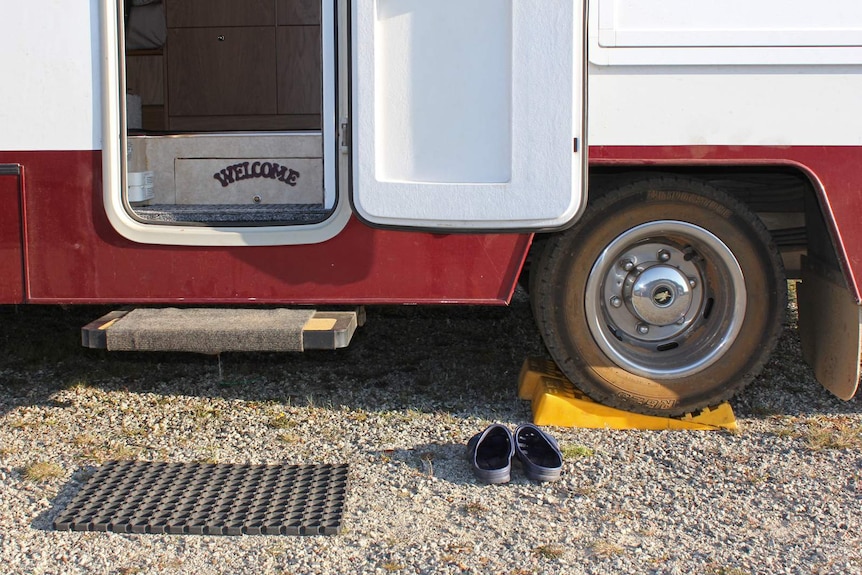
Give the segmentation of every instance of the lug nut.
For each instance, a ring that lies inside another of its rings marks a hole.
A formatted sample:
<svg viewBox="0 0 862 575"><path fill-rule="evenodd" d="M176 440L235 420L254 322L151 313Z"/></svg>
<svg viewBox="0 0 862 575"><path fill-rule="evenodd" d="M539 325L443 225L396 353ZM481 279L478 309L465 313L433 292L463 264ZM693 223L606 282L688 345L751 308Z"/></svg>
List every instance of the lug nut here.
<svg viewBox="0 0 862 575"><path fill-rule="evenodd" d="M671 254L666 250L660 250L658 253L658 257L659 261L664 262L668 262L671 258Z"/></svg>
<svg viewBox="0 0 862 575"><path fill-rule="evenodd" d="M622 302L621 298L615 296L610 299L610 303L612 307L617 308L621 307L622 303Z"/></svg>
<svg viewBox="0 0 862 575"><path fill-rule="evenodd" d="M649 326L645 324L639 324L637 327L638 332L642 335L645 335L649 333Z"/></svg>
<svg viewBox="0 0 862 575"><path fill-rule="evenodd" d="M626 271L630 271L634 268L635 264L630 260L626 259L621 261L620 262L619 264L622 269Z"/></svg>
<svg viewBox="0 0 862 575"><path fill-rule="evenodd" d="M688 282L691 288L692 288L696 287L697 283L695 279L693 278L689 278Z"/></svg>

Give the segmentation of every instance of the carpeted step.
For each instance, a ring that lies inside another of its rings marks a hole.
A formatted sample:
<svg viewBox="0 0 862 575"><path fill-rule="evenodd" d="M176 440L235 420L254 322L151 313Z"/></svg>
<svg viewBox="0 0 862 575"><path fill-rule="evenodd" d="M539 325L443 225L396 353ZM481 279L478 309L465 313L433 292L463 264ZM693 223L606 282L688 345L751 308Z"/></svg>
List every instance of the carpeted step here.
<svg viewBox="0 0 862 575"><path fill-rule="evenodd" d="M232 351L257 351L294 352L309 349L336 349L348 346L356 327L362 322L362 310L326 312L311 309L181 308L140 308L129 311L114 311L82 328L82 343L85 347L107 349L113 351L179 351L215 354Z"/></svg>

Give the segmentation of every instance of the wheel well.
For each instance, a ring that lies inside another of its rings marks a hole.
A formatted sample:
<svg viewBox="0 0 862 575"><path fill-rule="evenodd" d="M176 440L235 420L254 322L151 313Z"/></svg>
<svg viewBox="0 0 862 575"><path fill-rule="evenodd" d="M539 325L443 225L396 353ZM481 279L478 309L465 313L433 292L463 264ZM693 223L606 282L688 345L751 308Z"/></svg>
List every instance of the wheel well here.
<svg viewBox="0 0 862 575"><path fill-rule="evenodd" d="M687 175L663 173L625 183L597 198L574 227L549 238L531 273L531 305L549 352L563 372L597 402L653 414L677 415L720 403L742 389L760 371L779 336L786 308L786 284L777 246L754 212L713 184Z"/></svg>
<svg viewBox="0 0 862 575"><path fill-rule="evenodd" d="M637 180L666 176L682 176L699 179L727 193L746 204L758 216L768 229L782 256L786 274L789 279L800 278L801 257L812 251L823 261L838 267L835 243L831 236L815 189L807 175L801 170L785 166L726 166L670 167L664 166L658 170L627 167L598 167L590 169L589 180L588 201L593 201L614 189ZM536 250L541 249L543 236L538 235L534 244Z"/></svg>

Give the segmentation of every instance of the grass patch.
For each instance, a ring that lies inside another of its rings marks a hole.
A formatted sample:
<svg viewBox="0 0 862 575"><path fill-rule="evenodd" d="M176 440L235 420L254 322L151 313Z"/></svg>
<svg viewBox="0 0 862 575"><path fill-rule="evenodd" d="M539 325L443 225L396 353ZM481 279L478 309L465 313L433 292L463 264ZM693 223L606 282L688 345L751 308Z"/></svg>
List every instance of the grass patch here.
<svg viewBox="0 0 862 575"><path fill-rule="evenodd" d="M722 566L720 565L712 564L707 566L707 573L711 575L750 575L750 572L740 568Z"/></svg>
<svg viewBox="0 0 862 575"><path fill-rule="evenodd" d="M302 438L299 434L291 433L288 432L278 433L277 437L278 441L288 444L296 444L301 442Z"/></svg>
<svg viewBox="0 0 862 575"><path fill-rule="evenodd" d="M593 495L598 491L598 487L594 485L584 485L579 487L575 488L574 493L579 496L588 497Z"/></svg>
<svg viewBox="0 0 862 575"><path fill-rule="evenodd" d="M570 444L562 446L561 451L564 459L574 459L591 457L595 455L595 451L592 449L586 446L578 444Z"/></svg>
<svg viewBox="0 0 862 575"><path fill-rule="evenodd" d="M537 547L533 549L533 553L544 559L550 560L554 560L562 558L565 552L565 549L558 545L546 544Z"/></svg>
<svg viewBox="0 0 862 575"><path fill-rule="evenodd" d="M815 451L831 449L841 450L862 448L862 425L852 417L842 415L832 416L819 415L805 418L789 418L779 427L770 433L779 438L796 439L804 441L809 449Z"/></svg>
<svg viewBox="0 0 862 575"><path fill-rule="evenodd" d="M862 447L862 432L858 429L826 430L828 429L811 429L807 435L807 440L809 448L813 450L833 449L837 449L841 450Z"/></svg>
<svg viewBox="0 0 862 575"><path fill-rule="evenodd" d="M752 470L747 470L744 474L747 480L754 485L758 485L766 483L770 479L770 475L767 473L759 473Z"/></svg>
<svg viewBox="0 0 862 575"><path fill-rule="evenodd" d="M193 410L193 415L195 419L200 420L216 420L220 418L222 414L221 410L215 407L205 406L201 406L203 407L198 407Z"/></svg>
<svg viewBox="0 0 862 575"><path fill-rule="evenodd" d="M123 426L121 431L122 435L128 438L133 439L138 439L146 437L150 434L150 431L141 427L129 427Z"/></svg>
<svg viewBox="0 0 862 575"><path fill-rule="evenodd" d="M448 553L455 554L462 554L469 553L473 548L470 544L466 543L449 543L445 548Z"/></svg>
<svg viewBox="0 0 862 575"><path fill-rule="evenodd" d="M776 437L783 438L793 438L797 437L801 434L792 427L788 426L786 427L782 427L772 432Z"/></svg>
<svg viewBox="0 0 862 575"><path fill-rule="evenodd" d="M621 555L625 552L624 548L612 542L603 540L598 540L593 543L591 547L593 554L600 558L606 559Z"/></svg>
<svg viewBox="0 0 862 575"><path fill-rule="evenodd" d="M862 427L849 417L845 416L817 416L807 419L807 429L804 435L809 448L813 450L836 449L857 449L862 448Z"/></svg>
<svg viewBox="0 0 862 575"><path fill-rule="evenodd" d="M34 422L23 419L13 419L8 421L8 425L10 429L19 430L24 430L30 428L35 428L38 424Z"/></svg>
<svg viewBox="0 0 862 575"><path fill-rule="evenodd" d="M159 561L156 566L160 571L168 569L177 569L181 568L183 564L183 560L179 558L167 558Z"/></svg>
<svg viewBox="0 0 862 575"><path fill-rule="evenodd" d="M434 468L433 464L434 458L434 453L430 452L422 452L419 456L421 462L425 473L429 476L434 476Z"/></svg>
<svg viewBox="0 0 862 575"><path fill-rule="evenodd" d="M270 428L277 429L288 429L293 428L299 425L299 422L291 418L288 414L282 412L270 417L268 424Z"/></svg>
<svg viewBox="0 0 862 575"><path fill-rule="evenodd" d="M83 390L88 389L93 387L88 381L81 379L75 379L66 384L65 388L69 390Z"/></svg>
<svg viewBox="0 0 862 575"><path fill-rule="evenodd" d="M53 462L37 462L27 466L23 470L23 476L28 480L36 482L41 482L64 476L64 471L61 466Z"/></svg>
<svg viewBox="0 0 862 575"><path fill-rule="evenodd" d="M368 420L369 416L368 412L358 410L350 413L349 418L357 422L364 422Z"/></svg>
<svg viewBox="0 0 862 575"><path fill-rule="evenodd" d="M81 455L81 459L92 462L97 464L101 464L111 460L128 460L135 459L140 453L140 449L131 447L119 442L108 442L107 444L86 446Z"/></svg>
<svg viewBox="0 0 862 575"><path fill-rule="evenodd" d="M264 551L269 555L273 557L280 557L284 555L287 551L287 547L283 544L277 544L264 548Z"/></svg>
<svg viewBox="0 0 862 575"><path fill-rule="evenodd" d="M476 516L480 516L484 514L488 511L487 507L481 503L477 502L471 502L464 505L463 508L464 512L468 515Z"/></svg>
<svg viewBox="0 0 862 575"><path fill-rule="evenodd" d="M35 418L30 417L29 414L22 417L10 418L8 421L8 425L11 429L24 431L29 430L38 430L42 428L46 428L57 427L59 422L56 418L50 417L44 418L44 414L37 413Z"/></svg>
<svg viewBox="0 0 862 575"><path fill-rule="evenodd" d="M73 438L73 444L78 447L83 447L95 445L100 443L100 439L94 435L87 433L83 433Z"/></svg>
<svg viewBox="0 0 862 575"><path fill-rule="evenodd" d="M196 460L200 463L216 464L221 463L220 451L218 447L213 445L211 445L204 448L204 453Z"/></svg>

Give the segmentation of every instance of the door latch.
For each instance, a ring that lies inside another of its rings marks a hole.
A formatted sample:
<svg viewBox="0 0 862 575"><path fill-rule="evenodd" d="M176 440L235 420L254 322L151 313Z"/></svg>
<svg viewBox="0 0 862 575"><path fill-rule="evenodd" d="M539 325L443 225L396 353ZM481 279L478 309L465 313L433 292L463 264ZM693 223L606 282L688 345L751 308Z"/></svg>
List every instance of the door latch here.
<svg viewBox="0 0 862 575"><path fill-rule="evenodd" d="M350 150L350 126L349 122L347 118L342 118L340 124L340 131L339 135L340 149L341 152L347 154Z"/></svg>

